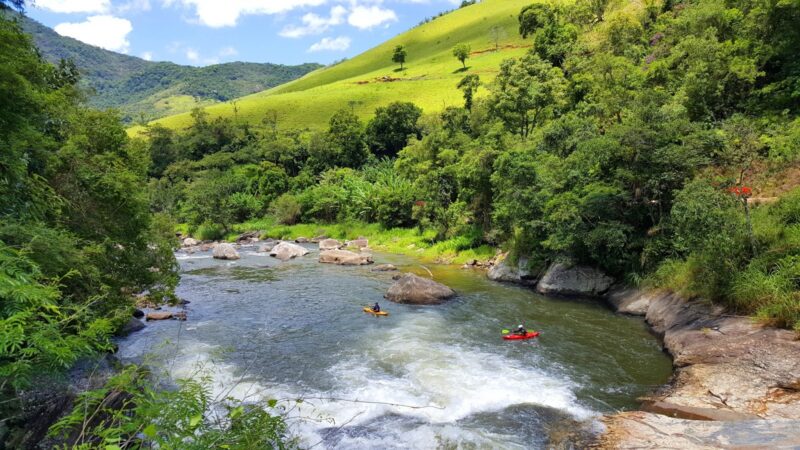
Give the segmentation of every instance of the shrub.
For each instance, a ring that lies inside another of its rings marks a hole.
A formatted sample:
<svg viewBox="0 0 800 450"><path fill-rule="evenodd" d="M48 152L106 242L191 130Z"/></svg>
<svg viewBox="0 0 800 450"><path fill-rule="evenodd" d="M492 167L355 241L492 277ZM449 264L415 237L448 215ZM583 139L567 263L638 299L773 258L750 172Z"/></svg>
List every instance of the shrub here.
<svg viewBox="0 0 800 450"><path fill-rule="evenodd" d="M277 198L272 204L270 208L271 213L280 224L289 225L297 224L301 214L301 205L294 195L287 193Z"/></svg>
<svg viewBox="0 0 800 450"><path fill-rule="evenodd" d="M224 236L224 231L222 227L216 224L209 222L205 222L200 225L196 228L194 235L195 238L202 241L209 240L221 240Z"/></svg>

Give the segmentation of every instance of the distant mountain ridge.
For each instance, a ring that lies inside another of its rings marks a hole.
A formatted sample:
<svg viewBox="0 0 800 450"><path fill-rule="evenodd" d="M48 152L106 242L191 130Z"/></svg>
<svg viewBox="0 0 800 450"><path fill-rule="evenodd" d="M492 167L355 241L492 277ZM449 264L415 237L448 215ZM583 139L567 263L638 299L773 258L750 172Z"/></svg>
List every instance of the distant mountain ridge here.
<svg viewBox="0 0 800 450"><path fill-rule="evenodd" d="M89 104L103 108L115 108L121 111L124 120L130 123L157 118L188 111L196 106L205 106L230 100L277 86L301 77L306 74L324 66L314 63L291 66L267 63L253 63L235 62L202 67L184 66L168 62L154 62L89 45L72 38L59 35L53 30L27 17L17 15L24 31L32 36L43 57L49 61L56 63L61 59L72 59L82 74L84 86L90 90Z"/></svg>

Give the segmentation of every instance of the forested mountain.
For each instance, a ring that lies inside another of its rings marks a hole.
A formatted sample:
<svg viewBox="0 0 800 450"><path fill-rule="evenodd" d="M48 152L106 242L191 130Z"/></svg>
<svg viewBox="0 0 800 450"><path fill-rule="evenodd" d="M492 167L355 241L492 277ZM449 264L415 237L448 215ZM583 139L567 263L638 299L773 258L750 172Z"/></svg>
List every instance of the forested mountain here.
<svg viewBox="0 0 800 450"><path fill-rule="evenodd" d="M152 119L189 110L194 107L226 101L270 88L294 80L322 66L312 63L293 66L265 63L249 63L235 62L202 67L183 66L168 62L153 62L91 46L69 37L62 36L51 29L29 18L20 16L19 20L25 32L31 34L37 47L45 59L56 64L62 59L70 59L74 62L82 76L82 84L90 90L89 104L103 108L117 108L122 112L124 120L129 123L143 119Z"/></svg>

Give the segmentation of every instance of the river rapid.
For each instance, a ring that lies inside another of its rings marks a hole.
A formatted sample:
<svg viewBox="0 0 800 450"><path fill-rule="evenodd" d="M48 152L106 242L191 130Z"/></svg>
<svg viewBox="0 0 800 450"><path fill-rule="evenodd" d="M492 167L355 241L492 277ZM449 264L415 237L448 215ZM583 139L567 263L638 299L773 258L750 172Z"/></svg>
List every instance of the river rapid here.
<svg viewBox="0 0 800 450"><path fill-rule="evenodd" d="M240 261L212 260L211 253L177 254L182 278L176 294L187 301L188 322L150 322L145 329L119 341L119 356L124 362L142 362L164 368L173 379L196 375L199 369L213 376L215 394L247 399L305 399L300 405L290 402L289 425L302 447L359 449L428 448L543 448L562 435L598 432L600 414L638 407L637 398L667 381L672 364L641 320L613 314L598 301L549 299L528 289L489 281L483 272L442 265L427 266L436 280L456 290L459 296L444 305L426 307L394 304L381 298L392 282L392 272L371 272L371 266L347 267L318 263L315 244L310 254L284 263L256 251L255 247L242 247ZM429 276L414 258L377 253L375 262L396 264L401 270ZM520 324L541 331L539 339L524 341L502 341L500 331ZM361 312L362 306L379 301L390 316L377 318Z"/></svg>

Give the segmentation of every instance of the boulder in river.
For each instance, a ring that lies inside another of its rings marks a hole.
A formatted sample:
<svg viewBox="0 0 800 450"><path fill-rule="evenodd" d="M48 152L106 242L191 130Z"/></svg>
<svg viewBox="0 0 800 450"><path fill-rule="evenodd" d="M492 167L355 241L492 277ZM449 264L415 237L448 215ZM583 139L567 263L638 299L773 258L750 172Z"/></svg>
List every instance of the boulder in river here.
<svg viewBox="0 0 800 450"><path fill-rule="evenodd" d="M118 330L117 335L123 337L140 330L145 328L145 324L140 320L136 318L132 317Z"/></svg>
<svg viewBox="0 0 800 450"><path fill-rule="evenodd" d="M599 296L607 292L613 283L613 279L609 277L597 269L583 266L570 266L563 263L553 263L536 286L538 293L554 295L575 296L587 296L592 297Z"/></svg>
<svg viewBox="0 0 800 450"><path fill-rule="evenodd" d="M260 232L256 231L249 231L251 232L246 232L240 235L236 239L236 244L247 244L259 241Z"/></svg>
<svg viewBox="0 0 800 450"><path fill-rule="evenodd" d="M182 245L184 247L191 247L196 246L200 243L198 241L190 237L183 240Z"/></svg>
<svg viewBox="0 0 800 450"><path fill-rule="evenodd" d="M311 243L319 243L329 238L325 235L319 235L321 236L317 236L311 239Z"/></svg>
<svg viewBox="0 0 800 450"><path fill-rule="evenodd" d="M348 241L346 243L346 247L351 247L360 249L363 248L367 248L369 247L369 243L368 239L362 237L358 237L360 238L354 240Z"/></svg>
<svg viewBox="0 0 800 450"><path fill-rule="evenodd" d="M150 321L169 320L173 318L174 313L167 311L153 311L155 312L150 312L146 314L146 321Z"/></svg>
<svg viewBox="0 0 800 450"><path fill-rule="evenodd" d="M319 247L320 251L337 250L342 248L343 244L337 240L333 239L325 239L319 242Z"/></svg>
<svg viewBox="0 0 800 450"><path fill-rule="evenodd" d="M447 286L426 278L420 277L414 274L405 274L396 281L389 289L384 297L389 300L398 303L402 303L422 305L430 305L439 304L455 296L455 292Z"/></svg>
<svg viewBox="0 0 800 450"><path fill-rule="evenodd" d="M397 267L391 264L381 264L376 266L371 270L374 272L383 272L398 271Z"/></svg>
<svg viewBox="0 0 800 450"><path fill-rule="evenodd" d="M263 253L267 253L271 251L274 247L276 244L274 241L270 240L261 244L258 248L257 252Z"/></svg>
<svg viewBox="0 0 800 450"><path fill-rule="evenodd" d="M234 246L231 244L223 243L215 246L213 250L213 258L217 259L228 260L236 260L240 259L240 257Z"/></svg>
<svg viewBox="0 0 800 450"><path fill-rule="evenodd" d="M530 261L525 257L520 257L515 265L509 260L507 254L498 257L498 262L491 267L487 274L488 278L494 281L509 282L531 285L536 284L537 280L536 274L531 272L528 266Z"/></svg>
<svg viewBox="0 0 800 450"><path fill-rule="evenodd" d="M308 243L309 241L309 239L304 237L299 237L295 239L295 243Z"/></svg>
<svg viewBox="0 0 800 450"><path fill-rule="evenodd" d="M319 263L326 263L342 265L366 265L371 264L374 262L371 255L364 253L356 253L344 250L333 250L321 251L319 258Z"/></svg>
<svg viewBox="0 0 800 450"><path fill-rule="evenodd" d="M274 246L270 252L270 256L272 256L283 261L289 260L299 256L303 256L309 253L307 249L301 246L294 244L286 242L282 242L275 246Z"/></svg>

